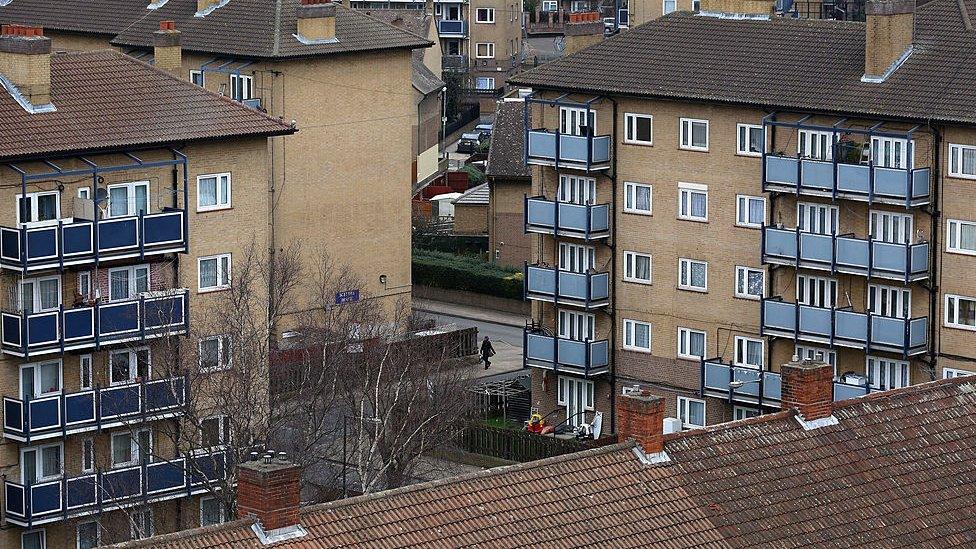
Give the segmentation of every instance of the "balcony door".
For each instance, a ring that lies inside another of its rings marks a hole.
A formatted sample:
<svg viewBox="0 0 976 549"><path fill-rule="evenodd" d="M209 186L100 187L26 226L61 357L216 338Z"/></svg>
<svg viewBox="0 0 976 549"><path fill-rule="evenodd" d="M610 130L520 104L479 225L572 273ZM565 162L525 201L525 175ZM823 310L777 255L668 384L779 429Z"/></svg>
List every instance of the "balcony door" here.
<svg viewBox="0 0 976 549"><path fill-rule="evenodd" d="M595 331L595 319L594 315L580 312L564 310L558 311L558 337L578 341L589 341L593 339L593 335Z"/></svg>
<svg viewBox="0 0 976 549"><path fill-rule="evenodd" d="M902 388L909 385L909 363L904 361L886 359L868 356L866 360L866 367L870 384L872 389L883 390Z"/></svg>
<svg viewBox="0 0 976 549"><path fill-rule="evenodd" d="M868 287L868 310L873 314L888 317L903 319L911 317L911 289L892 286L875 285L873 284Z"/></svg>
<svg viewBox="0 0 976 549"><path fill-rule="evenodd" d="M109 301L118 301L136 298L140 294L149 291L150 283L150 271L148 265L141 265L137 266L130 266L112 269L109 270Z"/></svg>
<svg viewBox="0 0 976 549"><path fill-rule="evenodd" d="M566 423L575 428L586 421L586 411L594 411L594 385L592 381L570 377L559 376L558 383L557 405L565 406L566 412Z"/></svg>
<svg viewBox="0 0 976 549"><path fill-rule="evenodd" d="M836 302L837 284L836 280L828 278L804 275L797 275L797 292L796 299L798 304L822 308L832 308L836 307Z"/></svg>
<svg viewBox="0 0 976 549"><path fill-rule="evenodd" d="M560 175L558 195L558 200L561 202L582 205L591 205L595 203L596 197L596 180L593 178L570 175Z"/></svg>
<svg viewBox="0 0 976 549"><path fill-rule="evenodd" d="M832 235L837 234L838 225L839 209L835 206L813 203L797 203L797 225L800 231L815 234Z"/></svg>
<svg viewBox="0 0 976 549"><path fill-rule="evenodd" d="M446 16L443 18L446 20L452 20L456 21L462 19L461 14L461 5L450 5L446 7Z"/></svg>
<svg viewBox="0 0 976 549"><path fill-rule="evenodd" d="M560 107L560 133L578 136L594 135L596 131L595 120L595 111L589 110L585 108L565 107Z"/></svg>
<svg viewBox="0 0 976 549"><path fill-rule="evenodd" d="M49 395L61 393L62 387L62 366L59 360L21 365L20 370L20 399L25 400L38 399Z"/></svg>
<svg viewBox="0 0 976 549"><path fill-rule="evenodd" d="M800 157L814 160L829 161L833 159L833 133L826 131L804 130L800 129L798 133L798 154Z"/></svg>
<svg viewBox="0 0 976 549"><path fill-rule="evenodd" d="M909 164L908 144L908 140L904 139L887 137L872 137L872 160L876 167L904 169L907 169Z"/></svg>
<svg viewBox="0 0 976 549"><path fill-rule="evenodd" d="M149 213L149 181L139 181L108 186L108 217L116 217L137 216L140 212Z"/></svg>
<svg viewBox="0 0 976 549"><path fill-rule="evenodd" d="M28 226L35 225L43 225L55 222L60 218L60 193L56 191L29 193L25 195L18 194L17 222Z"/></svg>
<svg viewBox="0 0 976 549"><path fill-rule="evenodd" d="M565 271L577 273L585 273L590 269L595 268L595 249L591 246L563 243L559 243L559 269Z"/></svg>
<svg viewBox="0 0 976 549"><path fill-rule="evenodd" d="M21 451L21 481L26 485L44 482L58 478L63 473L63 451L61 443L24 448Z"/></svg>
<svg viewBox="0 0 976 549"><path fill-rule="evenodd" d="M871 211L869 215L870 229L870 235L873 240L897 244L907 244L911 242L913 229L913 220L912 215L881 211Z"/></svg>
<svg viewBox="0 0 976 549"><path fill-rule="evenodd" d="M18 309L28 315L32 314L57 310L61 304L60 276L52 276L50 277L31 278L20 281L20 290L18 298Z"/></svg>

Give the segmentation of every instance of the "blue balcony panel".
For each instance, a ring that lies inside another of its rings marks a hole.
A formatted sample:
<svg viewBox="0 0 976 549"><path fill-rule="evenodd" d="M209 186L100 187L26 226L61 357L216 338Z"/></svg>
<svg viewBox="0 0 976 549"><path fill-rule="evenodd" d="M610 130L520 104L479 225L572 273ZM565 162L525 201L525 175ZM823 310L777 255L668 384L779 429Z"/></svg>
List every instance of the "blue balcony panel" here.
<svg viewBox="0 0 976 549"><path fill-rule="evenodd" d="M609 344L608 340L586 341L579 341L556 337L532 331L527 329L524 335L524 361L526 366L534 367L588 377L598 376L608 372L609 360Z"/></svg>
<svg viewBox="0 0 976 549"><path fill-rule="evenodd" d="M438 23L438 34L442 37L458 37L462 38L467 36L467 22L463 20L440 20Z"/></svg>
<svg viewBox="0 0 976 549"><path fill-rule="evenodd" d="M526 265L524 278L527 299L554 303L580 306L588 309L609 305L609 273L578 273L547 267Z"/></svg>
<svg viewBox="0 0 976 549"><path fill-rule="evenodd" d="M609 169L611 157L611 136L607 135L597 136L580 136L565 134L542 129L527 130L527 163L594 170ZM557 137L559 145L557 157Z"/></svg>
<svg viewBox="0 0 976 549"><path fill-rule="evenodd" d="M186 252L187 248L187 238L185 232L185 212L181 210L167 210L162 212L137 216L101 219L97 223L97 239L95 222L82 220L40 227L24 227L20 228L0 227L0 267L20 272L57 268L64 266L82 266L102 261L134 257L141 258L168 253Z"/></svg>
<svg viewBox="0 0 976 549"><path fill-rule="evenodd" d="M207 484L225 480L231 455L228 451L179 457L170 460L153 462L81 476L68 477L26 486L20 483L4 481L5 503L4 513L8 522L25 527L33 527L78 516L96 514L113 509L178 498L208 492Z"/></svg>
<svg viewBox="0 0 976 549"><path fill-rule="evenodd" d="M854 200L912 206L920 206L929 203L931 169L926 167L910 169L883 168L860 164L852 164L765 154L763 190L796 193L815 196L832 196L836 193L838 197Z"/></svg>
<svg viewBox="0 0 976 549"><path fill-rule="evenodd" d="M528 232L580 238L585 240L607 238L610 234L610 204L583 205L564 202L559 202L542 197L526 197L525 202L525 231Z"/></svg>
<svg viewBox="0 0 976 549"><path fill-rule="evenodd" d="M763 263L776 264L896 280L906 283L927 279L929 275L929 243L909 244L897 244L847 236L824 235L774 227L763 227Z"/></svg>
<svg viewBox="0 0 976 549"><path fill-rule="evenodd" d="M734 366L717 360L703 360L702 393L707 396L726 399L734 403L774 408L780 408L782 396L782 378L781 373ZM834 385L833 398L835 402L863 396L871 392L867 385L854 385L835 380ZM745 382L741 387L732 389L729 385L732 380Z"/></svg>
<svg viewBox="0 0 976 549"><path fill-rule="evenodd" d="M116 302L98 303L94 305L26 315L5 312L0 315L0 337L4 352L23 357L73 350L96 348L106 345L145 340L170 335L181 335L187 332L187 321L188 293L184 288L162 292L150 292L136 299Z"/></svg>
<svg viewBox="0 0 976 549"><path fill-rule="evenodd" d="M885 351L909 356L921 354L928 350L928 317L901 319L861 313L846 309L816 307L785 302L778 298L767 298L762 300L762 334L767 336L786 337L798 340L860 349L866 351Z"/></svg>

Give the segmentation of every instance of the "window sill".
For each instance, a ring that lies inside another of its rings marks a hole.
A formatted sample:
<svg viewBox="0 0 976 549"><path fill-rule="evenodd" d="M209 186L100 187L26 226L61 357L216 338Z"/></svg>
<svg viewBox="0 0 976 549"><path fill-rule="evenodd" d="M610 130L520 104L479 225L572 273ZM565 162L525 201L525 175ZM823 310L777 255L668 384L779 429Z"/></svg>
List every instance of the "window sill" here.
<svg viewBox="0 0 976 549"><path fill-rule="evenodd" d="M623 213L652 217L653 215L651 211L635 210L629 209L625 209L624 208Z"/></svg>
<svg viewBox="0 0 976 549"><path fill-rule="evenodd" d="M648 147L653 147L653 142L633 141L624 140L622 143L628 145Z"/></svg>
<svg viewBox="0 0 976 549"><path fill-rule="evenodd" d="M221 286L219 287L198 288L198 294L212 293L231 290L231 286Z"/></svg>
<svg viewBox="0 0 976 549"><path fill-rule="evenodd" d="M703 148L697 147L683 146L679 146L678 149L680 150L694 152L698 152L705 153L709 152L709 151L708 147Z"/></svg>
<svg viewBox="0 0 976 549"><path fill-rule="evenodd" d="M736 151L735 156L750 158L760 158L762 157L762 153L758 153L748 152Z"/></svg>
<svg viewBox="0 0 976 549"><path fill-rule="evenodd" d="M651 286L653 281L636 279L623 278L623 281L626 282L636 284Z"/></svg>
<svg viewBox="0 0 976 549"><path fill-rule="evenodd" d="M689 217L680 215L676 217L679 220L694 222L701 223L708 223L708 219L706 218Z"/></svg>
<svg viewBox="0 0 976 549"><path fill-rule="evenodd" d="M678 285L676 289L681 291L685 291L702 294L707 294L708 292L707 288L705 289L695 287L683 286Z"/></svg>
<svg viewBox="0 0 976 549"><path fill-rule="evenodd" d="M947 247L945 251L947 253L955 254L957 255L976 256L976 250L971 251L967 250L957 249L951 249Z"/></svg>
<svg viewBox="0 0 976 549"><path fill-rule="evenodd" d="M976 326L969 326L965 325L953 324L945 322L944 327L953 329L957 329L967 331L976 331Z"/></svg>
<svg viewBox="0 0 976 549"><path fill-rule="evenodd" d="M735 227L749 229L753 230L757 230L762 228L762 225L739 223L735 223L734 225Z"/></svg>
<svg viewBox="0 0 976 549"><path fill-rule="evenodd" d="M631 347L624 345L621 349L630 352L635 352L645 354L652 354L652 349L643 348Z"/></svg>
<svg viewBox="0 0 976 549"><path fill-rule="evenodd" d="M739 299L753 301L761 301L762 297L752 295L748 295L734 294L734 298Z"/></svg>
<svg viewBox="0 0 976 549"><path fill-rule="evenodd" d="M956 173L949 172L946 177L950 178L968 180L976 180L976 174L972 175Z"/></svg>
<svg viewBox="0 0 976 549"><path fill-rule="evenodd" d="M217 211L232 210L234 206L230 205L225 206L212 206L202 207L198 206L196 210L197 213L203 213Z"/></svg>
<svg viewBox="0 0 976 549"><path fill-rule="evenodd" d="M693 361L697 363L699 363L704 359L701 357L694 356L680 355L680 354L675 357L680 360Z"/></svg>

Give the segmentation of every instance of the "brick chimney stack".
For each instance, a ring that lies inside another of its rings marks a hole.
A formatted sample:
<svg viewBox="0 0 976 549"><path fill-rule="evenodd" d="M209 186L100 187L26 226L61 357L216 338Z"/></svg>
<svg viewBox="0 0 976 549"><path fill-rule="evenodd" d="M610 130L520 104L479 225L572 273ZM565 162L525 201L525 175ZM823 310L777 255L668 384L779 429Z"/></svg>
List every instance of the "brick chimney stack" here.
<svg viewBox="0 0 976 549"><path fill-rule="evenodd" d="M796 408L805 421L814 421L832 416L833 392L833 367L825 362L812 360L796 360L782 366L781 370L782 380L782 409Z"/></svg>
<svg viewBox="0 0 976 549"><path fill-rule="evenodd" d="M862 80L868 82L882 81L895 70L911 51L913 42L915 0L869 0L866 4L865 71Z"/></svg>
<svg viewBox="0 0 976 549"><path fill-rule="evenodd" d="M266 532L299 525L300 491L300 480L301 470L299 466L282 460L270 458L262 459L241 463L237 468L237 518L256 517L260 522L261 528Z"/></svg>
<svg viewBox="0 0 976 549"><path fill-rule="evenodd" d="M24 99L34 107L51 105L51 40L43 35L43 29L39 27L16 25L1 25L0 30L0 73L15 86Z"/></svg>
<svg viewBox="0 0 976 549"><path fill-rule="evenodd" d="M600 42L604 39L604 24L599 12L578 12L570 14L569 22L564 26L565 44L563 55L569 55Z"/></svg>
<svg viewBox="0 0 976 549"><path fill-rule="evenodd" d="M208 13L208 10L210 10L219 4L220 4L221 0L197 0L197 14Z"/></svg>
<svg viewBox="0 0 976 549"><path fill-rule="evenodd" d="M665 415L664 398L650 394L650 389L637 387L624 393L618 401L617 410L617 420L618 440L623 441L629 438L634 438L643 449L646 454L658 454L664 451L663 432L663 424Z"/></svg>
<svg viewBox="0 0 976 549"><path fill-rule="evenodd" d="M182 73L182 65L181 32L176 29L175 22L171 21L161 21L158 30L153 34L154 42L154 52L155 66L160 69L165 70L174 74L179 77Z"/></svg>
<svg viewBox="0 0 976 549"><path fill-rule="evenodd" d="M336 41L336 7L331 0L302 0L297 10L297 33L300 39L309 42Z"/></svg>

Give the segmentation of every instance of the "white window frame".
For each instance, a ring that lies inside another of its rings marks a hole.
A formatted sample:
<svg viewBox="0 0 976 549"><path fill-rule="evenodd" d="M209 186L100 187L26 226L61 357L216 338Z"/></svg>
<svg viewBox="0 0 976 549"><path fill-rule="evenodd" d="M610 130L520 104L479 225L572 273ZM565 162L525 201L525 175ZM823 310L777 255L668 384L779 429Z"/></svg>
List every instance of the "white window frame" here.
<svg viewBox="0 0 976 549"><path fill-rule="evenodd" d="M624 251L623 257L624 265L624 273L623 280L627 282L650 285L653 280L653 259L651 254L632 251ZM648 279L636 278L628 274L628 270L633 272L637 257L646 257L649 263L648 274Z"/></svg>
<svg viewBox="0 0 976 549"><path fill-rule="evenodd" d="M651 353L653 344L653 331L651 323L647 322L629 319L624 319L623 348L627 350L645 353ZM647 347L643 347L636 344L636 329L638 325L646 327L648 335L648 343Z"/></svg>
<svg viewBox="0 0 976 549"><path fill-rule="evenodd" d="M123 349L110 351L108 357L109 361L108 365L110 386L117 386L133 383L139 379L138 373L139 367L138 361L140 352L146 351L146 381L150 380L152 373L152 353L148 346L142 346L129 349ZM123 380L117 380L113 379L113 374L114 370L112 364L113 356L126 354L128 358L130 375L129 379Z"/></svg>
<svg viewBox="0 0 976 549"><path fill-rule="evenodd" d="M683 359L699 361L707 354L707 335L706 331L678 326L677 331L677 340L676 357ZM690 346L691 334L701 334L703 343L702 348L703 356L691 355L681 350L684 349L690 350Z"/></svg>
<svg viewBox="0 0 976 549"><path fill-rule="evenodd" d="M59 308L63 303L63 288L60 275L53 275L49 276L45 276L25 278L18 280L16 297L18 306L18 310L22 311L26 310L23 298L23 287L28 283L32 284L31 309L34 314L59 310ZM41 302L40 283L44 281L50 281L57 280L57 288L58 304L52 307L44 308Z"/></svg>
<svg viewBox="0 0 976 549"><path fill-rule="evenodd" d="M202 338L198 341L198 364L201 372L208 372L223 371L230 368L232 360L229 353L229 349L224 348L230 345L230 336L222 335L211 336ZM202 359L204 354L202 348L203 342L217 341L217 366L214 368L204 368ZM223 364L225 355L227 358L227 364Z"/></svg>
<svg viewBox="0 0 976 549"><path fill-rule="evenodd" d="M201 87L205 87L206 80L204 71L197 69L189 69L189 78L190 82ZM195 78L199 77L200 82L198 85Z"/></svg>
<svg viewBox="0 0 976 549"><path fill-rule="evenodd" d="M34 534L40 534L41 544L41 549L47 549L46 540L46 530L43 528L36 528L30 530L24 531L21 536L21 548L25 547L24 538L28 536Z"/></svg>
<svg viewBox="0 0 976 549"><path fill-rule="evenodd" d="M481 59L495 59L495 44L492 42L481 42L475 44L476 58ZM480 50L482 46L485 46L486 54L484 55L481 54Z"/></svg>
<svg viewBox="0 0 976 549"><path fill-rule="evenodd" d="M140 434L144 432L149 432L149 448L147 455L149 463L153 461L154 434L152 430L144 428L130 431L120 431L112 433L110 437L110 460L112 468L122 468L140 464L139 454L140 450L139 442ZM125 435L129 435L130 453L130 460L123 462L115 462L115 454L114 450L116 437L117 438Z"/></svg>
<svg viewBox="0 0 976 549"><path fill-rule="evenodd" d="M734 297L744 299L759 301L766 295L766 272L764 269L745 266L735 266ZM740 282L748 292L749 284L749 275L752 273L761 273L763 280L761 295L757 296L746 292L740 292Z"/></svg>
<svg viewBox="0 0 976 549"><path fill-rule="evenodd" d="M197 275L198 285L198 293L201 293L224 290L230 288L232 283L232 254L226 253L200 257L198 259L198 271ZM202 286L201 274L202 272L201 266L204 261L214 260L216 263L216 286ZM224 272L223 261L226 257L226 273ZM226 285L220 282L226 277Z"/></svg>
<svg viewBox="0 0 976 549"><path fill-rule="evenodd" d="M865 372L869 380L870 387L874 390L888 390L907 387L911 385L911 370L910 365L907 361L897 360L882 357L872 356L867 356L865 360ZM897 387L886 387L882 385L874 374L875 362L883 362L898 368L899 372L903 374L904 384Z"/></svg>
<svg viewBox="0 0 976 549"><path fill-rule="evenodd" d="M99 547L102 545L101 534L101 528L100 524L96 521L86 521L78 524L76 528L76 549L81 549L81 526L89 524L95 524L95 540L96 544L95 547Z"/></svg>
<svg viewBox="0 0 976 549"><path fill-rule="evenodd" d="M107 194L105 216L107 218L116 218L133 217L138 216L135 191L137 187L146 187L146 203L145 214L151 213L151 202L152 202L150 181L146 180L141 180L107 185ZM112 214L111 193L112 189L123 187L127 189L126 210L125 214L116 216Z"/></svg>
<svg viewBox="0 0 976 549"><path fill-rule="evenodd" d="M763 339L740 336L735 336L734 341L734 356L733 365L740 367L761 370L765 369L765 342ZM758 365L747 362L749 344L754 344L759 343L761 349L760 352L761 361Z"/></svg>
<svg viewBox="0 0 976 549"><path fill-rule="evenodd" d="M62 359L53 359L21 364L19 367L19 374L18 381L19 385L18 390L21 400L44 398L44 397L61 394L64 390L63 363ZM54 391L37 393L37 395L24 395L24 380L25 370L30 368L33 369L33 374L32 384L36 393L40 385L40 375L41 371L39 367L48 364L57 364L58 378L58 389Z"/></svg>
<svg viewBox="0 0 976 549"><path fill-rule="evenodd" d="M738 421L755 417L762 415L762 411L742 406L733 406L733 421Z"/></svg>
<svg viewBox="0 0 976 549"><path fill-rule="evenodd" d="M196 179L197 185L197 212L220 210L228 209L232 208L232 179L230 171L219 173L198 175ZM200 191L201 181L207 179L215 179L215 188L216 204L212 205L205 205L201 204L202 193ZM222 179L226 179L226 193L222 197L221 182Z"/></svg>
<svg viewBox="0 0 976 549"><path fill-rule="evenodd" d="M965 255L976 255L976 248L971 250L958 246L962 239L961 231L963 226L971 226L976 231L976 222L956 219L948 219L946 225L946 252ZM952 247L951 242L955 239L956 245Z"/></svg>
<svg viewBox="0 0 976 549"><path fill-rule="evenodd" d="M832 366L834 370L834 375L837 375L837 351L829 349L815 346L803 345L796 345L794 354L802 360L807 359L817 360L828 364Z"/></svg>
<svg viewBox="0 0 976 549"><path fill-rule="evenodd" d="M959 317L958 313L959 309L958 304L959 300L966 300L976 302L976 297L972 297L955 294L945 294L944 307L944 324L946 327L971 331L976 331L976 325L969 325L958 323ZM956 305L952 308L955 310L955 318L950 319L950 301L955 301Z"/></svg>
<svg viewBox="0 0 976 549"><path fill-rule="evenodd" d="M968 150L976 154L976 146L972 145L956 144L949 143L949 154L947 159L949 176L956 178L976 180L976 173L972 174L967 174L962 171L962 152ZM952 168L955 163L957 169Z"/></svg>
<svg viewBox="0 0 976 549"><path fill-rule="evenodd" d="M679 137L679 149L686 150L705 152L709 151L709 121L705 119L680 118ZM697 146L693 144L693 129L696 124L705 124L705 146ZM686 134L688 138L687 144L685 141Z"/></svg>
<svg viewBox="0 0 976 549"><path fill-rule="evenodd" d="M77 285L78 293L87 299L91 299L94 295L92 280L93 280L92 271L79 271L77 277Z"/></svg>
<svg viewBox="0 0 976 549"><path fill-rule="evenodd" d="M547 12L554 12L558 10L558 6L559 4L558 0L543 0L542 5L542 11Z"/></svg>
<svg viewBox="0 0 976 549"><path fill-rule="evenodd" d="M678 263L678 289L703 293L708 291L708 263L705 261L686 258L679 258ZM705 282L704 286L696 286L692 284L692 267L696 265L704 266L705 274ZM683 275L687 273L687 278Z"/></svg>
<svg viewBox="0 0 976 549"><path fill-rule="evenodd" d="M677 11L677 0L662 0L662 15L666 15L673 12ZM668 9L669 4L671 4L671 9Z"/></svg>
<svg viewBox="0 0 976 549"><path fill-rule="evenodd" d="M35 451L35 469L38 475L35 484L41 483L56 479L62 476L65 470L65 462L64 447L60 441L55 443L40 444L20 448L20 456L21 472L20 479L22 483L26 484L25 469L23 465L26 461L25 454L31 451ZM43 449L57 447L59 450L60 460L59 458L60 471L52 475L43 476Z"/></svg>
<svg viewBox="0 0 976 549"><path fill-rule="evenodd" d="M495 9L490 7L477 7L475 17L475 22L481 24L491 24L495 23ZM481 17L483 10L486 16L483 20Z"/></svg>
<svg viewBox="0 0 976 549"><path fill-rule="evenodd" d="M495 78L493 77L478 76L475 81L476 83L476 89L481 90L495 90Z"/></svg>
<svg viewBox="0 0 976 549"><path fill-rule="evenodd" d="M583 383L586 388L585 394L586 398L583 408L586 411L595 411L595 385L593 381L576 378L570 378L566 376L557 376L557 406L567 406L569 402L566 397L567 392L566 388L571 383Z"/></svg>
<svg viewBox="0 0 976 549"><path fill-rule="evenodd" d="M709 201L708 198L708 186L700 184L678 182L678 189L679 193L678 202L678 213L677 218L683 220L706 223L708 222ZM692 194L701 194L702 192L705 196L705 215L701 217L692 214L691 201ZM685 202L683 198L686 194L688 197L687 204L688 208L687 212L682 212Z"/></svg>
<svg viewBox="0 0 976 549"><path fill-rule="evenodd" d="M625 124L624 143L628 144L649 146L653 146L653 115L634 113L625 113ZM638 120L648 120L650 124L650 131L651 135L649 140L642 140L637 137L637 128Z"/></svg>
<svg viewBox="0 0 976 549"><path fill-rule="evenodd" d="M254 98L253 75L234 74L230 74L229 77L230 97L234 100L240 102ZM236 97L238 88L240 88L241 92L240 97ZM235 82L239 80L240 82L240 86Z"/></svg>
<svg viewBox="0 0 976 549"><path fill-rule="evenodd" d="M943 379L947 379L956 377L976 375L976 372L973 372L956 368L943 368Z"/></svg>
<svg viewBox="0 0 976 549"><path fill-rule="evenodd" d="M681 419L683 428L687 429L704 428L707 423L707 402L704 400L681 396L677 396L677 411L679 419ZM702 425L692 423L686 420L690 420L690 404L700 404L702 409Z"/></svg>
<svg viewBox="0 0 976 549"><path fill-rule="evenodd" d="M90 437L82 439L81 450L82 455L81 456L80 465L82 473L92 473L95 469L95 460L94 439ZM90 454L91 460L90 467L86 467L86 461Z"/></svg>
<svg viewBox="0 0 976 549"><path fill-rule="evenodd" d="M151 291L152 287L152 274L150 264L139 264L112 268L108 270L109 298L108 302L125 301L134 299L140 295L137 285L137 270L141 269L145 269L146 273L146 292ZM112 274L121 271L127 272L128 288L128 297L114 299L112 295Z"/></svg>
<svg viewBox="0 0 976 549"><path fill-rule="evenodd" d="M37 191L39 192L18 193L15 198L15 202L16 218L18 226L34 227L55 224L61 219L62 210L61 206L60 195L59 191ZM55 196L56 212L55 218L49 220L24 222L21 218L21 210L20 203L23 198L31 198L31 219L37 219L37 197L47 195L51 195Z"/></svg>
<svg viewBox="0 0 976 549"><path fill-rule="evenodd" d="M221 500L215 497L202 497L200 500L200 521L199 523L201 527L219 524L222 524L227 521L227 516L226 509ZM218 522L205 524L204 519L204 502L215 502L217 505L220 512L220 518Z"/></svg>
<svg viewBox="0 0 976 549"><path fill-rule="evenodd" d="M755 157L761 157L764 151L755 152L750 150L751 140L751 132L757 129L761 131L763 135L763 148L765 151L766 145L766 139L764 130L762 125L739 123L736 127L736 140L737 146L736 151L736 155L740 156Z"/></svg>
<svg viewBox="0 0 976 549"><path fill-rule="evenodd" d="M739 227L752 228L761 228L766 222L767 203L765 197L739 194L736 197L736 220L735 225ZM749 204L753 201L759 201L762 203L763 219L758 223L753 222L748 220L749 210Z"/></svg>
<svg viewBox="0 0 976 549"><path fill-rule="evenodd" d="M625 189L624 206L624 212L633 214L650 216L653 215L653 185L635 182L625 181L624 185ZM646 188L649 196L649 208L646 210L636 208L637 200L636 201L637 194L636 192L638 188ZM628 202L633 205L628 207Z"/></svg>

